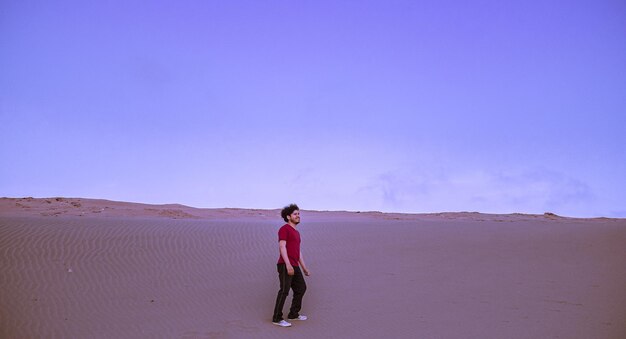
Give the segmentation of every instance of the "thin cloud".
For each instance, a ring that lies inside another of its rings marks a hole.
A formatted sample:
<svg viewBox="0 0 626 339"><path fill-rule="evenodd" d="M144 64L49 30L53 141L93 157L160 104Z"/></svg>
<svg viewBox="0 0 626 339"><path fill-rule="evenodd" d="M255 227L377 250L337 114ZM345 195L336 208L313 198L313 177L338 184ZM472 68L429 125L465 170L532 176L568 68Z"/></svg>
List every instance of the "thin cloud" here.
<svg viewBox="0 0 626 339"><path fill-rule="evenodd" d="M594 196L588 184L559 172L545 169L535 169L508 172L470 171L451 174L437 173L430 173L423 170L398 169L381 174L359 190L356 194L365 194L378 204L379 209L389 211L409 210L416 212L461 211L474 211L500 213L520 212L525 213L541 213L548 211L567 214L579 209L580 205L593 202Z"/></svg>

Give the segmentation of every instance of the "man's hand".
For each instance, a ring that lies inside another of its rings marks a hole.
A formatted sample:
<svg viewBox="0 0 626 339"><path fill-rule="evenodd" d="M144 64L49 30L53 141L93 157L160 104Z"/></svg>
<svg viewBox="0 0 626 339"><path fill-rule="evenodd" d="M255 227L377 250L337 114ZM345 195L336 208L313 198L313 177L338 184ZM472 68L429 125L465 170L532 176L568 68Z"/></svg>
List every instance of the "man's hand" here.
<svg viewBox="0 0 626 339"><path fill-rule="evenodd" d="M292 265L287 265L286 268L287 268L287 272L289 276L293 276L295 273L294 269Z"/></svg>
<svg viewBox="0 0 626 339"><path fill-rule="evenodd" d="M303 267L303 271L305 275L306 276L310 276L310 271L308 269L304 268Z"/></svg>

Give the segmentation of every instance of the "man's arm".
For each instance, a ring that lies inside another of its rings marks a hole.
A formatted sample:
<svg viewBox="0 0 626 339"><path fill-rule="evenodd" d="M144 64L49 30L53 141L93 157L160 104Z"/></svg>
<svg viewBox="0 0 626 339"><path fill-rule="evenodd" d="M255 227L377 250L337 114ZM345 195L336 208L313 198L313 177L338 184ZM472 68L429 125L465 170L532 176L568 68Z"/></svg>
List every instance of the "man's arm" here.
<svg viewBox="0 0 626 339"><path fill-rule="evenodd" d="M286 265L288 275L294 275L294 269L289 260L286 247L286 240L280 240L279 242L279 246L280 254L282 258Z"/></svg>
<svg viewBox="0 0 626 339"><path fill-rule="evenodd" d="M302 270L306 276L308 276L310 275L310 271L307 268L304 261L302 251L300 251L300 253L299 264L302 269Z"/></svg>

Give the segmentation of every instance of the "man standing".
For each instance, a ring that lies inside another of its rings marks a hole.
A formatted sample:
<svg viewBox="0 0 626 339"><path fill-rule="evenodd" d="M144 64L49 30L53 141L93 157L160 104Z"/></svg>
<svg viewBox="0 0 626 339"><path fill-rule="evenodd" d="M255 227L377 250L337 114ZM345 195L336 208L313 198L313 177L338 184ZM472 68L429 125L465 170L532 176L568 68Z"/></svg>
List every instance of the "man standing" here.
<svg viewBox="0 0 626 339"><path fill-rule="evenodd" d="M292 324L284 320L282 310L290 289L293 289L293 295L291 307L288 316L288 320L307 320L307 317L299 314L300 309L303 296L306 290L306 285L303 274L309 277L310 273L306 267L300 248L300 244L301 240L300 235L296 228L300 221L300 215L299 206L292 204L282 209L281 215L286 224L280 228L278 232L279 246L279 256L277 267L280 283L280 289L277 296L272 320L273 324L283 327L288 327Z"/></svg>

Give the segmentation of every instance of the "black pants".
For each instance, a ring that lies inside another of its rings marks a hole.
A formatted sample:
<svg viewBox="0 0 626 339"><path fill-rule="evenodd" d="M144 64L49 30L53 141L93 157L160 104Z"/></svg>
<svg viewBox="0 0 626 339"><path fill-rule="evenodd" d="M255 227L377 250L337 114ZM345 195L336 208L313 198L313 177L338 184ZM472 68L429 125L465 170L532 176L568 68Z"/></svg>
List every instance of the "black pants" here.
<svg viewBox="0 0 626 339"><path fill-rule="evenodd" d="M288 275L286 265L284 264L277 264L277 268L280 282L280 289L277 296L272 322L278 322L283 319L283 314L282 310L290 289L293 289L293 295L292 302L288 318L298 318L303 296L306 290L306 284L300 267L294 266L294 275L292 276Z"/></svg>

